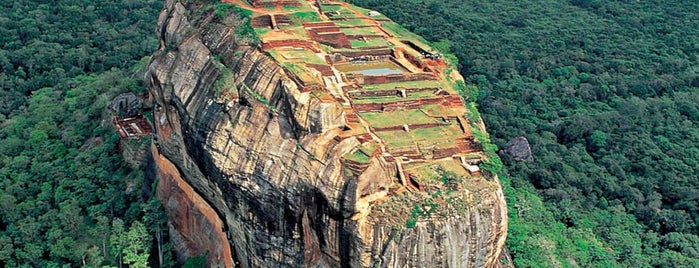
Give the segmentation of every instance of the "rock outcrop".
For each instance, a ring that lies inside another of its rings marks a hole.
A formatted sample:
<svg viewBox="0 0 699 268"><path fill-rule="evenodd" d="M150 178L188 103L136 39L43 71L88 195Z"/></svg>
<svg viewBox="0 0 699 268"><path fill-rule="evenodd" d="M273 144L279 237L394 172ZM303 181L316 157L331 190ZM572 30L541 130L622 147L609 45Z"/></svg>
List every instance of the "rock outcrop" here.
<svg viewBox="0 0 699 268"><path fill-rule="evenodd" d="M503 149L500 152L500 154L503 158L512 159L516 161L523 161L532 162L534 161L530 145L526 137L521 136L511 140L507 142Z"/></svg>
<svg viewBox="0 0 699 268"><path fill-rule="evenodd" d="M233 14L224 18L216 17L210 1L167 0L159 18L158 29L161 45L149 64L146 79L155 104L152 119L155 130L153 152L159 178L157 193L170 217L170 236L182 258L207 254L207 265L214 267L499 267L498 258L504 245L507 227L506 210L503 194L497 181L478 178L463 182L458 198L450 201L460 204L436 216L417 217L414 226L406 227L405 218L391 218L377 209L379 203L397 205L395 194L390 191L399 177L400 165L381 154L370 155L369 161L353 168L343 157L365 142L356 137L339 138L347 125L345 111L338 100L315 97L306 91L267 53L257 46L252 46L235 31L243 19ZM235 93L223 94L216 82L229 74ZM404 208L410 211L416 203L406 196Z"/></svg>

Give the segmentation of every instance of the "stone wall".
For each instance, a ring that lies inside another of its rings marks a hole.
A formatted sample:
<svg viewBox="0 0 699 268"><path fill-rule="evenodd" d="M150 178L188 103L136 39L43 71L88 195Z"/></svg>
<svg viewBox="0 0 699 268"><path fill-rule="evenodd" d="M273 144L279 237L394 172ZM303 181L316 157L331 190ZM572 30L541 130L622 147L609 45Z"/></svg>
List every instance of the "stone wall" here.
<svg viewBox="0 0 699 268"><path fill-rule="evenodd" d="M336 60L334 58L333 62L341 62L350 61L354 59L362 58L362 59L370 57L377 58L387 58L392 56L392 50L387 48L381 49L366 50L358 51L343 51L336 53L341 57Z"/></svg>
<svg viewBox="0 0 699 268"><path fill-rule="evenodd" d="M312 28L310 31L312 39L320 43L339 49L344 48L348 48L346 49L352 48L350 41L345 34L341 32L320 33L314 32Z"/></svg>
<svg viewBox="0 0 699 268"><path fill-rule="evenodd" d="M437 80L436 76L432 73L410 73L406 74L382 75L368 76L358 75L354 76L360 81L360 84L380 84L400 82L414 81L431 80Z"/></svg>
<svg viewBox="0 0 699 268"><path fill-rule="evenodd" d="M278 0L274 1L268 0L249 0L254 7L270 8L275 7L289 6L293 6L300 7L301 5L302 4L298 1L292 0Z"/></svg>
<svg viewBox="0 0 699 268"><path fill-rule="evenodd" d="M262 44L262 49L270 49L282 47L286 47L303 48L314 52L315 53L319 53L320 51L315 45L314 43L308 41L302 40L286 39L288 40L277 40L267 41Z"/></svg>
<svg viewBox="0 0 699 268"><path fill-rule="evenodd" d="M259 28L272 28L272 22L271 15L261 15L263 16L254 17L251 22L252 27Z"/></svg>
<svg viewBox="0 0 699 268"><path fill-rule="evenodd" d="M359 112L387 111L391 111L409 109L420 109L423 105L445 103L450 99L442 97L436 97L434 98L428 98L396 101L380 103L353 103L353 108Z"/></svg>

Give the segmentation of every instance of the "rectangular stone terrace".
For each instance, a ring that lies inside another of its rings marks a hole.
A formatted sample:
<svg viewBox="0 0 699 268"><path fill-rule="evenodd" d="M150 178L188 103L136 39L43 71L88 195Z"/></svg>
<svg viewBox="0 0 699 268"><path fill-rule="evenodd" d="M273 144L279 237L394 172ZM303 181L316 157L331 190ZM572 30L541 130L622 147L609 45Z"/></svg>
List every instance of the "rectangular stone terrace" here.
<svg viewBox="0 0 699 268"><path fill-rule="evenodd" d="M358 175L368 166L372 158L381 155L396 165L398 172L396 186L410 190L422 190L442 169L466 176L479 176L477 165L482 157L481 150L471 134L471 125L464 116L468 112L454 87L460 77L455 69L444 62L436 50L430 47L428 42L377 12L353 6L345 2L333 1L255 0L231 1L253 12L252 25L262 42L262 48L277 61L303 92L308 92L315 96L324 96L320 101L336 101L344 106L347 125L344 132L335 138L339 140L355 137L363 144L344 156L343 164Z"/></svg>

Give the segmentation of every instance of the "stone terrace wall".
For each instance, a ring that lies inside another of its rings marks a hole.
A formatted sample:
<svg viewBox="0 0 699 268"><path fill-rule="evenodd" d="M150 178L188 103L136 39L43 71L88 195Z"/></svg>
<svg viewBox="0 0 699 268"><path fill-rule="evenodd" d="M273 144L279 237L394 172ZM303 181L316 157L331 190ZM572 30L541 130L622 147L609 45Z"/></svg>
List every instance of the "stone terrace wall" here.
<svg viewBox="0 0 699 268"><path fill-rule="evenodd" d="M405 124L407 125L409 130L437 127L442 126L449 125L449 124L434 122L436 123L411 124ZM378 131L398 131L403 130L403 125L397 125L399 126L379 127L372 127L373 130Z"/></svg>
<svg viewBox="0 0 699 268"><path fill-rule="evenodd" d="M368 168L370 163L362 163L351 160L345 159L343 159L342 162L343 166L349 169L355 176L359 176L360 175Z"/></svg>
<svg viewBox="0 0 699 268"><path fill-rule="evenodd" d="M426 91L436 92L441 89L437 88L407 88L403 90L405 90L407 94L415 93L428 92ZM403 88L398 88L401 89Z"/></svg>
<svg viewBox="0 0 699 268"><path fill-rule="evenodd" d="M351 42L345 34L341 32L329 33L317 33L310 29L311 38L318 42L338 49L342 48L346 48L348 49L352 48Z"/></svg>
<svg viewBox="0 0 699 268"><path fill-rule="evenodd" d="M283 47L287 47L304 48L313 51L314 53L318 53L321 51L315 47L313 43L308 41L295 39L289 39L285 40L275 40L264 42L261 47L265 50L269 50L274 48Z"/></svg>
<svg viewBox="0 0 699 268"><path fill-rule="evenodd" d="M420 151L415 146L411 146L395 147L396 146L388 148L389 152L394 156L397 157L405 155L415 155L420 154Z"/></svg>
<svg viewBox="0 0 699 268"><path fill-rule="evenodd" d="M272 26L272 22L271 15L264 15L260 16L253 18L251 22L252 26L253 27L258 28L267 27L271 28Z"/></svg>
<svg viewBox="0 0 699 268"><path fill-rule="evenodd" d="M277 25L291 25L293 24L290 18L286 15L275 14L274 17L277 23Z"/></svg>
<svg viewBox="0 0 699 268"><path fill-rule="evenodd" d="M369 35L365 34L361 34L359 35L348 35L346 36L350 39L356 40L360 40L364 38L383 38L386 36L378 34ZM383 47L385 47L384 45Z"/></svg>
<svg viewBox="0 0 699 268"><path fill-rule="evenodd" d="M366 103L364 104L354 104L352 105L354 109L358 112L372 112L383 111L383 104L381 103Z"/></svg>
<svg viewBox="0 0 699 268"><path fill-rule="evenodd" d="M377 97L398 96L400 92L399 90L383 90L379 91L355 91L347 93L350 98L355 99L366 98Z"/></svg>
<svg viewBox="0 0 699 268"><path fill-rule="evenodd" d="M393 54L391 49L387 48L383 49L366 50L360 51L345 51L337 52L341 55L348 58L358 58L370 56L390 56Z"/></svg>
<svg viewBox="0 0 699 268"><path fill-rule="evenodd" d="M436 94L440 88L409 88L407 89L398 88L390 90L382 90L364 91L353 89L353 91L347 93L350 98L354 99L358 99L376 97L399 96L401 91L401 90L405 90L406 94L409 96L414 93L428 92L432 92L436 95L449 95L448 92L442 91L443 93Z"/></svg>
<svg viewBox="0 0 699 268"><path fill-rule="evenodd" d="M395 125L397 126L381 127L372 127L370 128L374 131L400 131L404 130L402 125Z"/></svg>
<svg viewBox="0 0 699 268"><path fill-rule="evenodd" d="M434 74L430 73L411 73L409 74L396 74L392 75L372 76L355 75L354 77L359 79L362 83L359 84L379 84L401 82L415 81L428 80L436 80L437 78Z"/></svg>
<svg viewBox="0 0 699 268"><path fill-rule="evenodd" d="M308 30L319 34L324 33L336 33L341 32L340 28L337 26L330 26L326 27L323 27L311 28Z"/></svg>
<svg viewBox="0 0 699 268"><path fill-rule="evenodd" d="M424 98L426 99L412 100L406 100L383 103L371 103L353 104L353 108L358 112L388 111L391 111L407 109L420 109L423 105L434 104L443 104L445 103L450 104L447 98Z"/></svg>
<svg viewBox="0 0 699 268"><path fill-rule="evenodd" d="M280 6L295 6L300 7L301 5L302 4L298 1L290 0L279 0L275 1L263 0L249 0L254 7L259 7L268 8Z"/></svg>
<svg viewBox="0 0 699 268"><path fill-rule="evenodd" d="M334 73L329 65L311 64L305 64L308 66L319 71L320 72L322 76L334 76Z"/></svg>
<svg viewBox="0 0 699 268"><path fill-rule="evenodd" d="M450 157L457 154L461 153L461 151L458 147L454 146L456 147L440 148L435 148L432 150L432 154L434 159L440 159Z"/></svg>
<svg viewBox="0 0 699 268"><path fill-rule="evenodd" d="M329 27L336 26L336 24L332 22L306 22L308 23L303 23L303 26L306 28L325 27Z"/></svg>

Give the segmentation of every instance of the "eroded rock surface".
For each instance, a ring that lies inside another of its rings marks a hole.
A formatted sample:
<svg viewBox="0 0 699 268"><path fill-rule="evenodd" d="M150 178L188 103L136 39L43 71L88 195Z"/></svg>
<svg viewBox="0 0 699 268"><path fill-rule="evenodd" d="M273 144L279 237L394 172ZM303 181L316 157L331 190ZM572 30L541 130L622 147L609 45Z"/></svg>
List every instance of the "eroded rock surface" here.
<svg viewBox="0 0 699 268"><path fill-rule="evenodd" d="M208 251L207 263L211 267L497 267L507 230L506 207L497 178L491 180L475 177L462 182L466 186L458 188L457 205L428 217L418 217L413 228L406 228L404 219L389 216L391 211L376 211L379 203L394 205L410 210L413 206L411 197L404 195L404 205L396 201L400 195L390 191L401 181L400 161L389 154L372 154L367 162L356 165L342 157L355 151L369 135L342 137L348 123L344 108L338 100L314 97L289 76L285 69L259 46L250 46L235 33L239 17L216 18L208 1L166 0L157 25L162 45L150 62L146 77L155 105L152 121L155 127L154 151L160 179L167 183L158 183L158 196L164 204L170 218L171 233L178 251L186 257L196 256ZM216 81L229 74L236 92L224 95ZM417 196L426 200L430 197L414 188Z"/></svg>
<svg viewBox="0 0 699 268"><path fill-rule="evenodd" d="M521 136L511 140L507 142L503 149L501 150L500 155L504 158L510 158L517 161L525 161L530 162L534 161L532 154L530 145L528 141L525 137Z"/></svg>

